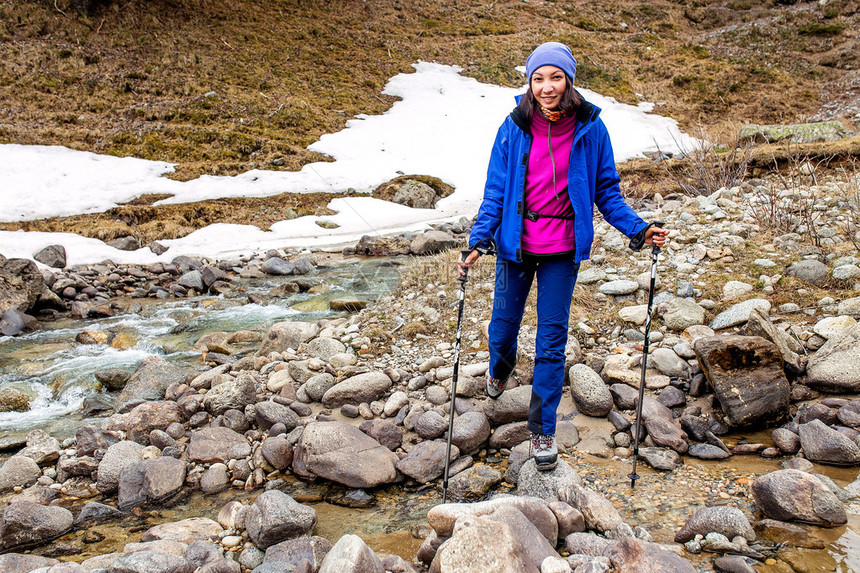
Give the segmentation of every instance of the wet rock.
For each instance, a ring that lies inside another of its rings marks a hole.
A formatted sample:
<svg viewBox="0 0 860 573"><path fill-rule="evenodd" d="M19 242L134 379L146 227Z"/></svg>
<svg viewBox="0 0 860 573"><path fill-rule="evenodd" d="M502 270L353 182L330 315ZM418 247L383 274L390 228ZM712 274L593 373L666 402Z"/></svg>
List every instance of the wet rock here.
<svg viewBox="0 0 860 573"><path fill-rule="evenodd" d="M148 503L157 504L167 500L177 494L184 484L186 473L186 462L170 457L160 457L155 459L150 459L125 466L120 473L117 502L118 508L123 511Z"/></svg>
<svg viewBox="0 0 860 573"><path fill-rule="evenodd" d="M477 516L465 516L458 520L450 540L438 549L434 563L438 563L438 570L442 573L482 573L488 571L496 571L502 573L516 573L535 570L527 567L526 550L522 542L514 533L508 525Z"/></svg>
<svg viewBox="0 0 860 573"><path fill-rule="evenodd" d="M271 257L264 261L260 268L261 271L269 275L282 276L293 274L295 268L294 264L279 257Z"/></svg>
<svg viewBox="0 0 860 573"><path fill-rule="evenodd" d="M711 532L718 532L730 539L740 535L750 542L755 541L756 536L751 525L741 510L737 508L728 506L712 506L700 509L689 518L680 531L676 533L674 539L676 543L684 543L692 539L699 534L704 536Z"/></svg>
<svg viewBox="0 0 860 573"><path fill-rule="evenodd" d="M42 475L38 464L32 459L28 457L19 455L15 455L8 459L0 468L0 492L8 491L18 486L28 487L34 483Z"/></svg>
<svg viewBox="0 0 860 573"><path fill-rule="evenodd" d="M348 534L341 537L326 555L319 568L319 573L385 573L382 563L373 551L364 542L361 538L355 535Z"/></svg>
<svg viewBox="0 0 860 573"><path fill-rule="evenodd" d="M59 457L59 453L60 445L59 441L40 429L36 429L29 432L27 436L27 446L18 453L18 455L28 457L34 460L38 465L43 467L56 461Z"/></svg>
<svg viewBox="0 0 860 573"><path fill-rule="evenodd" d="M126 385L132 373L122 369L107 369L95 373L95 376L98 381L110 390L121 390Z"/></svg>
<svg viewBox="0 0 860 573"><path fill-rule="evenodd" d="M770 311L771 305L769 301L765 299L751 299L736 304L719 314L710 324L710 328L716 331L738 325L747 322L751 313L754 308L761 308L766 313Z"/></svg>
<svg viewBox="0 0 860 573"><path fill-rule="evenodd" d="M32 309L45 286L45 281L38 267L32 260L13 258L11 259L0 259L0 315L11 309L25 313Z"/></svg>
<svg viewBox="0 0 860 573"><path fill-rule="evenodd" d="M662 390L656 399L659 403L671 409L682 406L686 404L686 394L681 390L673 386L668 386Z"/></svg>
<svg viewBox="0 0 860 573"><path fill-rule="evenodd" d="M140 403L150 401L163 400L167 389L173 383L181 384L185 382L186 370L171 365L161 358L154 356L149 356L140 363L135 371L130 377L118 397L115 407L116 411L120 413L127 412Z"/></svg>
<svg viewBox="0 0 860 573"><path fill-rule="evenodd" d="M809 527L786 522L769 519L764 519L756 523L755 530L759 539L798 547L814 549L824 549L825 543L811 531Z"/></svg>
<svg viewBox="0 0 860 573"><path fill-rule="evenodd" d="M93 426L80 426L76 433L76 448L78 455L87 456L92 456L96 450L106 450L112 445L119 441L119 437L113 432L102 430Z"/></svg>
<svg viewBox="0 0 860 573"><path fill-rule="evenodd" d="M855 392L860 391L860 354L856 351L860 343L860 323L832 337L810 358L807 370L807 384L814 389L829 392Z"/></svg>
<svg viewBox="0 0 860 573"><path fill-rule="evenodd" d="M772 432L771 436L775 446L785 455L793 455L797 453L801 447L799 435L796 433L784 428L777 428Z"/></svg>
<svg viewBox="0 0 860 573"><path fill-rule="evenodd" d="M455 418L451 437L452 443L458 447L461 453L468 454L474 453L482 447L486 443L490 436L491 430L488 419L482 412L473 411L471 412L466 412Z"/></svg>
<svg viewBox="0 0 860 573"><path fill-rule="evenodd" d="M73 515L69 510L56 506L45 506L25 501L19 501L6 507L0 521L0 548L5 551L19 547L27 547L41 544L57 538L69 531L73 525Z"/></svg>
<svg viewBox="0 0 860 573"><path fill-rule="evenodd" d="M224 530L216 521L206 518L197 517L153 526L141 535L141 542L160 541L169 541L182 543L187 545L199 540L209 540L218 536Z"/></svg>
<svg viewBox="0 0 860 573"><path fill-rule="evenodd" d="M527 517L550 543L554 543L558 535L558 524L552 511L549 510L545 501L534 497L507 495L496 495L493 499L470 504L454 503L441 504L433 507L428 511L427 518L429 524L440 538L451 537L456 522L466 515L484 516L492 512L500 505L512 505Z"/></svg>
<svg viewBox="0 0 860 573"><path fill-rule="evenodd" d="M225 490L229 485L229 476L227 466L221 463L215 463L204 472L200 479L200 488L203 493L208 495L218 493Z"/></svg>
<svg viewBox="0 0 860 573"><path fill-rule="evenodd" d="M35 318L16 309L10 308L0 314L0 335L7 336L15 336L22 333L34 331L39 328L39 323Z"/></svg>
<svg viewBox="0 0 860 573"><path fill-rule="evenodd" d="M207 428L191 433L190 440L186 453L189 462L210 463L220 462L224 463L232 459L240 459L249 456L251 452L250 445L245 437L228 428L220 427Z"/></svg>
<svg viewBox="0 0 860 573"><path fill-rule="evenodd" d="M182 411L175 401L154 401L141 404L132 409L126 418L126 429L128 439L145 445L149 445L149 434L154 430L164 430L172 423L181 423L185 420Z"/></svg>
<svg viewBox="0 0 860 573"><path fill-rule="evenodd" d="M683 460L679 454L673 450L666 448L643 447L639 451L639 456L650 466L655 469L665 471L671 471L680 466Z"/></svg>
<svg viewBox="0 0 860 573"><path fill-rule="evenodd" d="M756 503L766 516L772 519L783 521L797 521L825 527L833 527L845 524L847 520L845 508L835 495L816 476L797 470L787 469L775 471L757 478L751 486L751 492Z"/></svg>
<svg viewBox="0 0 860 573"><path fill-rule="evenodd" d="M696 569L690 562L676 554L669 551L656 544L634 539L624 539L609 546L606 550L605 554L610 560L616 571L623 572L678 573L695 573Z"/></svg>
<svg viewBox="0 0 860 573"><path fill-rule="evenodd" d="M392 451L394 451L401 446L403 439L403 431L388 420L376 419L364 421L359 427L360 430L367 434Z"/></svg>
<svg viewBox="0 0 860 573"><path fill-rule="evenodd" d="M91 522L97 523L117 518L126 514L113 507L95 502L90 502L85 505L78 514L74 522L76 527L80 527L85 524Z"/></svg>
<svg viewBox="0 0 860 573"><path fill-rule="evenodd" d="M375 371L362 374L348 378L332 387L323 395L322 402L326 408L336 408L348 403L356 405L366 402L370 403L382 397L389 389L392 383L390 378L382 372Z"/></svg>
<svg viewBox="0 0 860 573"><path fill-rule="evenodd" d="M809 460L832 465L855 465L860 463L860 448L855 441L842 433L832 429L817 419L799 426L799 436L804 455Z"/></svg>
<svg viewBox="0 0 860 573"><path fill-rule="evenodd" d="M281 571L288 571L292 567L297 567L303 560L307 560L313 570L317 570L326 556L333 547L327 539L317 536L312 536L287 540L270 546L266 550L264 564L277 564Z"/></svg>
<svg viewBox="0 0 860 573"><path fill-rule="evenodd" d="M96 486L99 492L106 494L115 492L118 488L121 472L127 466L135 464L142 460L144 446L135 442L124 440L110 446L99 463L98 470L98 477Z"/></svg>
<svg viewBox="0 0 860 573"><path fill-rule="evenodd" d="M643 424L647 430L649 435L656 445L668 447L679 453L685 453L688 448L687 436L675 422L671 410L654 399L646 396L643 402L642 415Z"/></svg>
<svg viewBox="0 0 860 573"><path fill-rule="evenodd" d="M730 458L730 453L715 445L709 444L691 444L686 454L699 459L714 460L724 460Z"/></svg>
<svg viewBox="0 0 860 573"><path fill-rule="evenodd" d="M612 530L623 523L619 513L608 500L593 490L574 484L559 489L559 499L579 510L583 515L587 528L601 532Z"/></svg>
<svg viewBox="0 0 860 573"><path fill-rule="evenodd" d="M837 412L837 417L841 423L852 428L860 428L860 399L855 399L840 407Z"/></svg>
<svg viewBox="0 0 860 573"><path fill-rule="evenodd" d="M573 467L562 459L552 471L539 471L533 459L529 459L523 465L518 474L517 491L518 495L535 497L543 499L548 502L554 502L559 500L559 489L573 485L583 486L582 480Z"/></svg>
<svg viewBox="0 0 860 573"><path fill-rule="evenodd" d="M396 462L396 469L402 473L422 483L430 483L436 479L444 473L445 462L446 442L440 441L425 441L418 444L409 451L405 457ZM453 444L450 461L456 460L459 455L459 450Z"/></svg>
<svg viewBox="0 0 860 573"><path fill-rule="evenodd" d="M316 512L313 508L300 504L288 495L278 490L270 490L261 494L249 508L245 517L245 526L251 539L259 548L264 549L291 538L305 536L311 532L317 521Z"/></svg>
<svg viewBox="0 0 860 573"><path fill-rule="evenodd" d="M124 555L120 555L109 568L109 573L192 573L197 569L196 565L187 561L183 558L152 550L144 550Z"/></svg>
<svg viewBox="0 0 860 573"><path fill-rule="evenodd" d="M781 420L788 412L790 388L782 367L782 357L774 344L762 338L732 335L700 338L694 342L694 348L704 371L720 402L730 425L737 427L745 427Z"/></svg>
<svg viewBox="0 0 860 573"><path fill-rule="evenodd" d="M312 474L355 488L368 488L395 481L398 475L395 466L399 458L390 450L358 429L344 422L316 422L307 425L296 449L293 465L299 464Z"/></svg>
<svg viewBox="0 0 860 573"><path fill-rule="evenodd" d="M267 356L272 352L283 352L289 349L297 350L300 345L314 337L319 332L319 328L316 324L303 322L292 322L286 321L272 325L264 336L260 349L257 353L257 356Z"/></svg>
<svg viewBox="0 0 860 573"><path fill-rule="evenodd" d="M579 411L589 416L602 417L607 415L613 406L612 394L600 376L591 368L583 364L576 364L569 369L570 389L572 397Z"/></svg>
<svg viewBox="0 0 860 573"><path fill-rule="evenodd" d="M451 499L460 501L471 500L476 500L483 497L495 486L499 484L503 479L503 475L497 470L487 465L479 464L458 473L449 479L449 495Z"/></svg>
<svg viewBox="0 0 860 573"><path fill-rule="evenodd" d="M241 372L236 379L219 384L213 388L204 396L203 405L207 411L214 416L222 414L231 409L244 410L246 406L256 403L256 382L254 376L247 372Z"/></svg>

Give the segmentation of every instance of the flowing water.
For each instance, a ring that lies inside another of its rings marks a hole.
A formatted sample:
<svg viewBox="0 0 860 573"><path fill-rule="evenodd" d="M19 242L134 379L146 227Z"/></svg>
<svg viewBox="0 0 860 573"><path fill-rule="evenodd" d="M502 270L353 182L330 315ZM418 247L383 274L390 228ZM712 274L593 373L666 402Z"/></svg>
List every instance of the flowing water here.
<svg viewBox="0 0 860 573"><path fill-rule="evenodd" d="M43 330L23 337L0 339L0 388L11 387L32 396L30 411L0 413L0 447L23 438L33 428L42 428L62 441L84 423L100 424L100 418L84 419L79 412L83 398L99 390L95 372L116 367L132 371L144 357L155 355L190 369L200 367L200 352L191 348L199 337L210 332L248 330L264 332L272 323L283 320L316 320L337 315L327 308L330 299L347 296L370 300L389 293L397 283L401 261L374 259L335 268L321 269L313 276L321 282L314 291L270 300L268 304L248 304L248 294L263 295L290 278L240 281L234 294L221 297L204 296L180 301L131 300L120 301L127 310L116 317L94 320L61 320L43 324ZM645 525L657 542L669 542L695 509L712 503L732 503L753 517L748 486L755 477L779 468L778 461L752 456L735 456L724 462L707 462L686 458L684 466L669 473L655 472L640 463L638 473L642 476L635 489L629 488L629 462L574 452L568 459L588 484L610 499L629 525ZM395 485L372 492L374 500L370 508L345 508L338 500L348 489L330 482L307 483L285 475L285 491L315 508L319 520L314 533L334 542L345 533L356 533L378 552L397 554L411 561L427 532L426 512L441 501L440 492L432 488L411 488ZM128 542L138 541L141 533L155 524L198 516L215 518L223 504L231 500L250 502L260 493L229 490L212 497L186 491L164 507L147 509L119 520L74 531L48 545L33 550L37 553L78 561L120 549ZM825 549L782 552L776 556L799 571L860 572L860 505L849 505L849 524L829 530L814 528L811 534L823 540ZM78 344L74 338L85 329L115 332L122 342L114 346ZM858 469L816 466L817 470L844 486L857 479ZM573 420L585 439L591 426L609 422L580 416ZM485 453L478 460L504 469L505 457ZM72 509L92 500L88 491L79 491L79 498L65 501ZM710 570L713 554L692 557L700 570ZM574 410L568 395L560 405L560 413ZM759 565L759 571L782 572L780 565ZM769 443L769 432L744 438ZM737 442L743 436L728 436L726 442ZM496 491L512 491L503 484Z"/></svg>

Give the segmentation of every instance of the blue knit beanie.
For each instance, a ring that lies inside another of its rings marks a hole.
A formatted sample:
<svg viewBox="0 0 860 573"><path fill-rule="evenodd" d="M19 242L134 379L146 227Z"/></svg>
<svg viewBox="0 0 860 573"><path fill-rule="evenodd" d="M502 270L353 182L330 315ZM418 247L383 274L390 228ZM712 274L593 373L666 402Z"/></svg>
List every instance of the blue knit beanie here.
<svg viewBox="0 0 860 573"><path fill-rule="evenodd" d="M526 63L526 76L529 83L534 72L539 68L546 65L552 65L564 71L570 80L571 84L573 84L576 72L576 67L577 63L570 49L564 44L557 42L547 42L537 47L529 56Z"/></svg>

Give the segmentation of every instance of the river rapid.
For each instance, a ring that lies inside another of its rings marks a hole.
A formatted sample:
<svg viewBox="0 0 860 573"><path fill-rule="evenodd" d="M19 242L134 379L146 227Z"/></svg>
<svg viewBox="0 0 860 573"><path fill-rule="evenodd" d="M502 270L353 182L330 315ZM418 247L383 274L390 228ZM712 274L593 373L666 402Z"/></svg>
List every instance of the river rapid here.
<svg viewBox="0 0 860 573"><path fill-rule="evenodd" d="M196 340L211 332L249 330L264 333L271 324L285 320L313 321L342 314L329 309L329 300L346 297L370 302L395 290L405 259L368 259L317 269L316 288L284 298L266 296L288 278L240 279L231 294L166 301L151 299L112 300L125 310L113 317L95 320L63 319L43 323L41 330L25 336L0 338L0 387L15 388L33 398L29 412L0 412L0 462L13 453L32 429L42 429L64 442L83 424L101 424L102 416L85 417L80 413L86 397L106 395L94 373L111 368L132 371L144 357L157 355L190 371L202 369L201 351L193 348ZM748 487L756 477L780 468L778 460L736 455L723 462L708 462L687 457L683 466L670 473L653 471L641 462L637 469L641 478L633 490L628 477L630 461L588 453L588 440L605 430L606 420L579 415L571 418L581 434L583 447L563 456L590 486L611 500L629 525L644 525L657 542L670 542L694 510L704 504L734 504L752 518L755 513ZM355 533L377 552L397 554L411 562L428 531L426 511L442 501L438 488L395 485L369 492L372 498L358 507L346 495L346 487L322 481L308 483L286 474L284 491L316 510L318 519L315 533L333 542L346 533ZM234 499L248 503L260 493L232 489L210 496L185 490L165 506L133 512L122 520L73 531L50 544L34 549L33 553L77 561L121 549L127 543L139 540L141 533L153 525L197 516L215 519L221 506ZM832 530L813 528L811 534L821 540L822 549L780 549L758 571L783 572L787 563L796 571L860 571L860 504L848 505L849 524ZM844 487L858 478L858 468L839 468L817 465L815 470ZM90 330L107 331L113 335L113 345L77 343L79 333ZM100 501L89 491L79 491L64 499L74 514L87 501ZM770 432L723 437L729 446L743 440L771 445ZM504 470L507 457L493 450L483 450L476 460ZM691 557L701 570L710 571L713 553ZM558 411L564 413L576 411L567 392ZM514 487L504 483L496 491L514 491ZM248 302L264 299L266 304Z"/></svg>

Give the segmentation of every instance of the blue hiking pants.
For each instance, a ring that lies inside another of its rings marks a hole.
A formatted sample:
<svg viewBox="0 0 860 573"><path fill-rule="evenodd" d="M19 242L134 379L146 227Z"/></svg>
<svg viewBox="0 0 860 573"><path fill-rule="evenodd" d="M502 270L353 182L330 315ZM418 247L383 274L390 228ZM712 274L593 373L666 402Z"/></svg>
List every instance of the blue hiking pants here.
<svg viewBox="0 0 860 573"><path fill-rule="evenodd" d="M496 268L495 294L491 322L489 327L490 375L495 378L506 379L516 366L517 339L526 302L533 280L537 276L537 328L535 362L528 422L528 428L532 433L555 434L557 408L561 399L564 376L565 350L567 342L571 300L579 267L572 259L528 257L522 263L498 258Z"/></svg>

